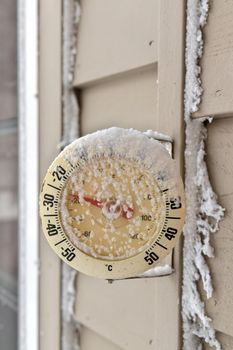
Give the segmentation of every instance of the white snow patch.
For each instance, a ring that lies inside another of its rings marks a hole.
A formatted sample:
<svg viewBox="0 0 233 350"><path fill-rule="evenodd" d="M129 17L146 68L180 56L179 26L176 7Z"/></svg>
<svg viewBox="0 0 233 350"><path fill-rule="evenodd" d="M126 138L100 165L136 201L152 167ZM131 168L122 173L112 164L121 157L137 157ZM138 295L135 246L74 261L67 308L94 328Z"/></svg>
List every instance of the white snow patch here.
<svg viewBox="0 0 233 350"><path fill-rule="evenodd" d="M149 137L153 138L160 141L166 141L171 142L173 141L171 137L165 134L155 131L151 130L148 130L143 133Z"/></svg>
<svg viewBox="0 0 233 350"><path fill-rule="evenodd" d="M218 224L224 213L224 209L217 203L217 198L211 186L206 165L204 158L205 154L205 140L207 136L207 131L204 121L209 120L210 123L212 118L198 119L191 119L191 113L197 111L200 103L203 90L201 84L200 74L201 70L198 64L203 52L202 28L206 24L208 13L208 0L188 0L187 9L186 59L185 102L186 142L185 159L186 173L185 177L186 193L186 223L184 227L184 243L183 276L182 311L183 321L183 350L202 350L202 339L211 346L218 350L221 349L220 343L216 338L215 331L211 323L211 319L206 316L204 303L201 299L198 289L197 283L201 277L204 289L209 299L212 295L213 289L209 268L205 260L204 256L213 257L213 249L210 245L210 234L218 231Z"/></svg>
<svg viewBox="0 0 233 350"><path fill-rule="evenodd" d="M172 274L174 271L172 267L169 265L167 264L163 266L158 266L148 270L148 271L145 272L140 276L145 277L155 277L166 276Z"/></svg>
<svg viewBox="0 0 233 350"><path fill-rule="evenodd" d="M101 157L102 156L111 157L112 152L114 151L114 155L120 157L127 155L127 159L132 159L143 163L145 169L148 169L156 175L159 168L165 171L167 179L174 179L179 176L173 164L174 162L169 156L168 158L167 150L162 146L160 142L152 138L145 138L145 136L142 132L132 129L124 129L116 127L112 127L112 128L101 130L91 134L83 136L82 138L75 141L64 149L65 155L72 164L76 164L80 159L86 160L94 158L97 156Z"/></svg>
<svg viewBox="0 0 233 350"><path fill-rule="evenodd" d="M81 12L80 6L78 0L63 0L63 129L63 138L60 146L64 147L78 137L79 133L79 108L77 98L73 86L75 68L77 40L78 25L80 20Z"/></svg>
<svg viewBox="0 0 233 350"><path fill-rule="evenodd" d="M62 293L62 350L80 350L79 343L79 325L74 315L74 308L76 296L76 284L77 274L76 270L71 269L68 265L63 263L62 266L62 288L63 286Z"/></svg>

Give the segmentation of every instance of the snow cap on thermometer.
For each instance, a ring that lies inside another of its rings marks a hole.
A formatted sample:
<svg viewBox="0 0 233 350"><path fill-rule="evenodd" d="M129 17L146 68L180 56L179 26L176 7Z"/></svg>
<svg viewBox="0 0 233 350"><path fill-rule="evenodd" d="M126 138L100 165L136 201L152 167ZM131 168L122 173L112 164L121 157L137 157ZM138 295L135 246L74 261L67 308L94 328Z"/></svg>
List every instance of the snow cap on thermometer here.
<svg viewBox="0 0 233 350"><path fill-rule="evenodd" d="M157 141L134 129L111 128L95 132L78 139L65 148L54 161L47 172L41 191L40 202L40 209L43 231L51 246L62 259L74 268L89 275L109 279L119 279L138 275L151 268L170 252L179 236L183 226L184 216L184 200L183 185L175 164L165 148Z"/></svg>

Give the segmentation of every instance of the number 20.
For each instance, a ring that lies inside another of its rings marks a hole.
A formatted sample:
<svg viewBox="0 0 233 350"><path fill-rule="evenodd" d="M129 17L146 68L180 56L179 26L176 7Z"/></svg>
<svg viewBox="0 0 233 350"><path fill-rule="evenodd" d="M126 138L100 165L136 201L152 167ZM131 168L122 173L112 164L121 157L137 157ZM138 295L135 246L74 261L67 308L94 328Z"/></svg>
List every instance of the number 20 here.
<svg viewBox="0 0 233 350"><path fill-rule="evenodd" d="M54 177L58 178L56 179L60 181L62 178L62 176L66 174L66 170L61 166L59 166L61 165L57 166L56 170L52 172L53 177Z"/></svg>

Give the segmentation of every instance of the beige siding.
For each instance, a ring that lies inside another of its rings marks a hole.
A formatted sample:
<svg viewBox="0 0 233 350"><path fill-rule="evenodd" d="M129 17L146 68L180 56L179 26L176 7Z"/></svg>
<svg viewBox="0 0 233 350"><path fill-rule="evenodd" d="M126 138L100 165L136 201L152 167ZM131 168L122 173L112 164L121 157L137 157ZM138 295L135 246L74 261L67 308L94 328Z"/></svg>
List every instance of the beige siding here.
<svg viewBox="0 0 233 350"><path fill-rule="evenodd" d="M122 350L121 348L109 341L105 338L101 337L100 335L85 327L81 327L81 335L82 333L81 341L81 345L80 343L81 349L95 350L99 349L104 350Z"/></svg>
<svg viewBox="0 0 233 350"><path fill-rule="evenodd" d="M103 0L99 1L82 1L82 14L78 38L75 88L77 86L81 110L81 129L83 134L111 126L130 127L142 130L151 129L167 133L175 138L175 150L174 155L181 170L183 147L182 111L183 103L183 58L184 2L180 0L176 3L169 0L159 0L141 1L127 0L120 2ZM180 251L177 245L174 256L175 273L169 277L135 280L117 281L112 284L79 274L77 284L76 317L84 327L81 331L81 350L90 350L87 344L92 344L92 336L97 342L95 350L107 348L109 342L118 349L139 350L153 349L166 350L180 350L181 346L180 304ZM88 334L90 343L85 340Z"/></svg>
<svg viewBox="0 0 233 350"><path fill-rule="evenodd" d="M143 130L148 129L156 129L157 97L157 73L156 66L154 65L149 68L128 73L108 80L104 80L97 84L94 84L81 90L81 104L82 112L81 125L83 133L86 133L111 126L132 127Z"/></svg>
<svg viewBox="0 0 233 350"><path fill-rule="evenodd" d="M40 4L40 54L39 67L40 71L39 82L39 98L40 120L39 128L40 134L39 147L40 157L40 183L41 183L49 166L58 153L58 146L60 142L62 121L61 118L61 12L61 2L54 0L41 0ZM40 350L51 349L56 350L60 350L60 288L61 284L60 261L51 249L42 233L40 236L40 289L39 293L40 297L39 322L40 328Z"/></svg>
<svg viewBox="0 0 233 350"><path fill-rule="evenodd" d="M202 60L202 72L201 76L203 83L204 90L203 99L200 110L194 115L198 117L211 115L222 117L232 115L233 109L232 80L233 82L233 68L232 64L233 58L233 3L231 0L217 1L210 1L210 11L208 23L204 30L205 45L204 50L204 56Z"/></svg>
<svg viewBox="0 0 233 350"><path fill-rule="evenodd" d="M226 208L225 218L220 224L220 229L218 233L212 237L212 244L215 250L215 258L208 261L212 272L214 288L214 297L206 301L207 307L207 312L213 320L213 325L217 331L224 350L231 350L233 346L233 285L232 272L233 260L232 256L233 246L232 230L233 210L232 202L233 196L233 164L232 160L233 154L233 99L232 95L233 83L233 71L232 67L233 53L233 3L229 0L223 1L211 1L209 19L204 31L205 42L204 51L204 55L201 64L202 71L201 76L204 88L204 92L200 110L194 114L194 117L211 116L215 117L213 121L208 127L207 156L207 160L211 181L216 192L218 194L221 205Z"/></svg>
<svg viewBox="0 0 233 350"><path fill-rule="evenodd" d="M232 277L233 255L233 238L232 231L233 209L233 164L232 160L233 154L233 118L215 120L208 128L209 135L207 147L207 159L212 183L219 197L220 202L226 209L225 219L220 223L220 231L211 239L215 249L216 259L209 259L209 263L211 268L215 290L214 297L207 302L207 310L209 314L213 319L215 328L220 331L229 335L233 336L233 281Z"/></svg>
<svg viewBox="0 0 233 350"><path fill-rule="evenodd" d="M82 17L78 38L78 50L75 85L81 85L89 83L99 79L124 72L156 62L158 55L158 20L159 0L149 0L145 1L141 0L125 0L118 2L111 0L93 0L91 1L81 1Z"/></svg>
<svg viewBox="0 0 233 350"><path fill-rule="evenodd" d="M112 126L131 127L141 130L152 129L167 133L174 138L174 156L181 171L183 160L183 126L182 122L183 110L183 49L185 2L181 0L175 2L168 0L126 0L119 2L111 0L81 0L82 14L78 37L75 83L81 107L81 124L82 134ZM205 28L205 49L202 63L202 78L204 89L203 99L199 110L193 117L211 115L222 118L210 124L207 157L211 180L222 204L226 209L226 218L221 222L220 230L212 239L212 243L215 248L216 258L209 261L211 268L215 290L214 297L207 302L207 312L213 319L213 323L225 350L229 350L233 348L232 258L233 243L232 238L232 182L233 168L232 164L233 102L232 92L233 71L232 67L233 57L233 5L231 0L217 1L211 0L210 5L210 12L208 24ZM77 283L76 316L82 325L81 330L81 350L115 350L138 349L181 350L180 296L181 274L181 246L177 245L174 254L174 265L176 272L170 277L137 280L119 281L112 284L79 274ZM40 55L41 83L40 88L41 100L40 104L41 112L41 177L55 154L60 135L61 77L61 64L59 60L61 49L61 4L53 0L49 1L40 2L41 20L41 46ZM60 345L59 301L60 277L59 262L42 237L41 242L41 307L40 312L41 334L41 349L59 349Z"/></svg>
<svg viewBox="0 0 233 350"><path fill-rule="evenodd" d="M222 347L223 350L228 350L229 348L229 350L233 349L233 337L223 334L218 332L217 335L218 338L221 343ZM214 348L211 348L207 345L205 345L203 350L211 350Z"/></svg>
<svg viewBox="0 0 233 350"><path fill-rule="evenodd" d="M156 290L156 284L153 279L141 280L133 280L117 281L110 284L106 281L96 279L80 274L78 284L77 313L78 320L89 328L94 330L103 337L116 344L123 349L146 350L152 348L152 343L155 344L155 330Z"/></svg>

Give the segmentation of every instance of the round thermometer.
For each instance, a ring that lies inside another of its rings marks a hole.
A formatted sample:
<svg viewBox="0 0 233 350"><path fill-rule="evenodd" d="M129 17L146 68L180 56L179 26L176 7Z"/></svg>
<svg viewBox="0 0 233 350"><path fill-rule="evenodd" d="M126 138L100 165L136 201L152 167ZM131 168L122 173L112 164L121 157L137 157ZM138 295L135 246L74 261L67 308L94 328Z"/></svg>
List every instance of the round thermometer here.
<svg viewBox="0 0 233 350"><path fill-rule="evenodd" d="M175 164L165 148L157 141L138 131L132 129L110 128L79 138L64 149L54 161L48 170L42 186L40 198L40 212L43 230L48 242L61 259L77 270L92 276L109 279L117 279L135 276L151 268L169 253L174 246L181 232L184 221L184 196L183 185L180 177L177 173Z"/></svg>

